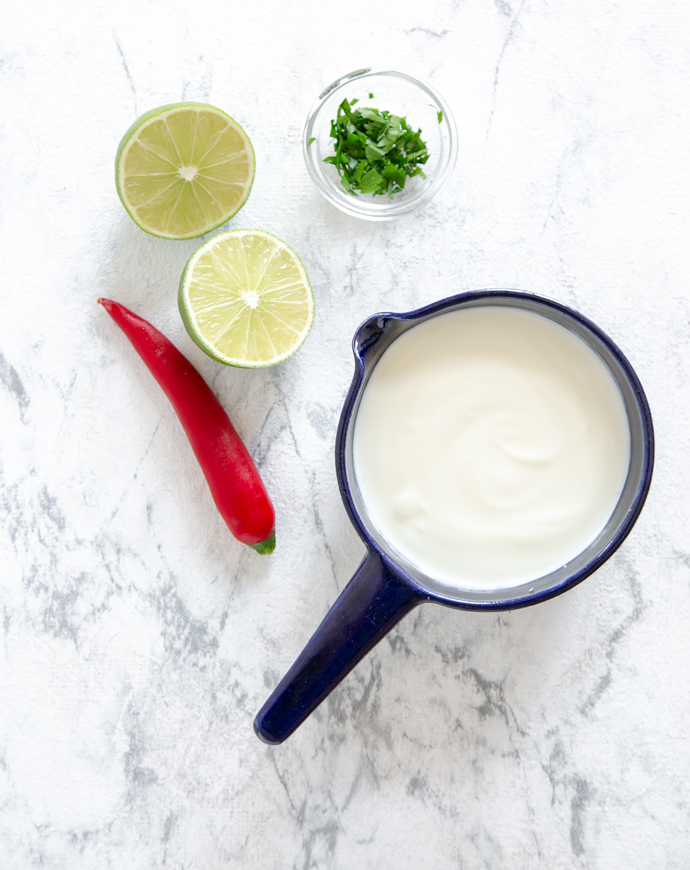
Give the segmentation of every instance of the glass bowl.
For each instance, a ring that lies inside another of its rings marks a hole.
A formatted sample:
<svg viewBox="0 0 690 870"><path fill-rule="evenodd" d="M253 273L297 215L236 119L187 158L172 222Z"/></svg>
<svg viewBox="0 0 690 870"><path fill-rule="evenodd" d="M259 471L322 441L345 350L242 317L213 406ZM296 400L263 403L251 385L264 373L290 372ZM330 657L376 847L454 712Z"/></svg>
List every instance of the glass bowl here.
<svg viewBox="0 0 690 870"><path fill-rule="evenodd" d="M452 173L457 156L457 132L454 120L446 102L431 86L402 72L366 68L349 73L331 84L322 92L308 115L303 134L303 152L308 171L320 191L328 201L349 215L375 221L392 220L423 208L444 186ZM370 107L406 118L410 128L419 130L428 147L429 159L421 167L427 178L418 176L406 179L405 188L391 195L351 194L343 188L337 168L322 161L335 152L334 141L330 136L331 124L343 99L359 99L359 107Z"/></svg>

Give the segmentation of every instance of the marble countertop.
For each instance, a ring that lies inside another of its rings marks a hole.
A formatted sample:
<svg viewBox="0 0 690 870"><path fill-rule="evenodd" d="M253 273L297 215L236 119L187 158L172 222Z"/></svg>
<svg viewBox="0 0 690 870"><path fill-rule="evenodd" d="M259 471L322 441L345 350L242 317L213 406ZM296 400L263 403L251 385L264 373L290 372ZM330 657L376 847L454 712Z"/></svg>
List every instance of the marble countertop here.
<svg viewBox="0 0 690 870"><path fill-rule="evenodd" d="M588 0L575 4L525 0L375 1L352 10L339 4L123 2L116 5L28 0L0 12L0 259L3 275L0 353L0 866L5 870L152 870L286 870L466 870L520 868L690 868L690 629L690 286L690 13L680 0ZM365 552L340 503L334 464L335 427L353 369L351 337L359 322L376 311L413 309L458 291L505 286L539 293L579 309L612 336L633 363L650 399L658 442L655 475L645 510L624 546L595 575L568 593L539 606L501 614L472 614L425 604L400 623L284 745L268 748L252 732L253 717L355 571ZM183 99L209 101L241 122L255 145L258 174L247 205L228 225L271 231L298 251L310 276L318 308L312 333L298 354L273 370L228 370L205 356L187 337L176 308L176 288L183 266L198 244L149 238L130 221L115 195L112 160L122 132L148 108ZM423 213L376 225L343 215L319 196L302 161L300 132L319 90L346 72L371 64L404 70L435 85L451 105L459 127L459 159L449 185ZM167 333L207 378L252 451L276 505L279 546L262 558L234 540L218 515L171 406L95 299L102 295L122 301Z"/></svg>

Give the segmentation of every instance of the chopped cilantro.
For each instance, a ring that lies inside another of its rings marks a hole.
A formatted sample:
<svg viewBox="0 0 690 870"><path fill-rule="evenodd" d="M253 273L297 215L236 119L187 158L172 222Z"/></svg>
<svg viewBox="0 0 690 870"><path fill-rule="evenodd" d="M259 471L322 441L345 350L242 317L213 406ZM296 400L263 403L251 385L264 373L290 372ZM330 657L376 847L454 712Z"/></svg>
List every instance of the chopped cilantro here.
<svg viewBox="0 0 690 870"><path fill-rule="evenodd" d="M428 160L427 146L421 137L421 130L414 131L408 124L405 118L372 108L353 109L357 99L350 100L344 99L338 108L336 119L331 121L331 137L335 142L333 155L325 158L324 162L335 165L341 177L341 183L347 192L355 196L358 192L390 196L403 189L407 178L417 176L426 177L420 166Z"/></svg>
<svg viewBox="0 0 690 870"><path fill-rule="evenodd" d="M316 137L312 137L308 140L307 145L308 146L310 146L315 140L316 142Z"/></svg>

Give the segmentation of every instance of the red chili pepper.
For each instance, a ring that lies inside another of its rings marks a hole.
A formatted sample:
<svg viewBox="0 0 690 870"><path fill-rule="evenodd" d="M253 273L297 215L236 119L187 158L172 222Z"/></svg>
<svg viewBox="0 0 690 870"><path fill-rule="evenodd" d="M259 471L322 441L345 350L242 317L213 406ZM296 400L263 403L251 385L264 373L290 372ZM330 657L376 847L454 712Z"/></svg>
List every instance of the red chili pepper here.
<svg viewBox="0 0 690 870"><path fill-rule="evenodd" d="M272 552L275 545L274 510L255 465L221 405L198 371L169 340L149 323L118 303L102 297L99 301L128 338L167 396L180 420L207 481L215 503L230 530L237 539L263 554Z"/></svg>

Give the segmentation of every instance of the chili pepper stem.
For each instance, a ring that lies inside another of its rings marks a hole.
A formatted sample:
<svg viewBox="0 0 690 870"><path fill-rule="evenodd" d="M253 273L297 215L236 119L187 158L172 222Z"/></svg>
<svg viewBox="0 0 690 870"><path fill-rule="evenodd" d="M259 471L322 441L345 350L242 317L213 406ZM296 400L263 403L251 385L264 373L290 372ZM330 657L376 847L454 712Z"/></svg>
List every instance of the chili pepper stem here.
<svg viewBox="0 0 690 870"><path fill-rule="evenodd" d="M250 545L258 554L271 554L275 548L276 539L274 531L268 538L263 541L256 544Z"/></svg>

